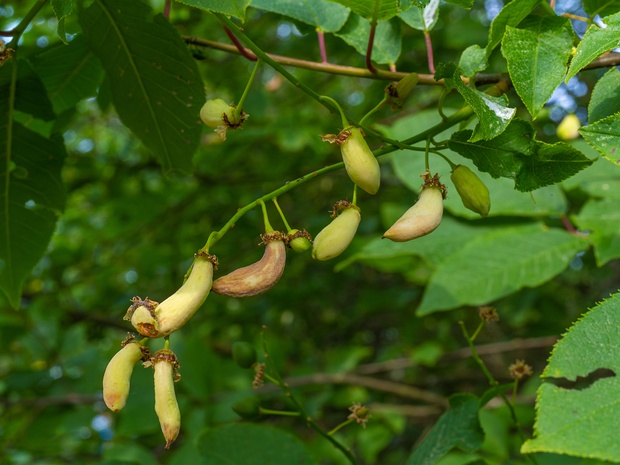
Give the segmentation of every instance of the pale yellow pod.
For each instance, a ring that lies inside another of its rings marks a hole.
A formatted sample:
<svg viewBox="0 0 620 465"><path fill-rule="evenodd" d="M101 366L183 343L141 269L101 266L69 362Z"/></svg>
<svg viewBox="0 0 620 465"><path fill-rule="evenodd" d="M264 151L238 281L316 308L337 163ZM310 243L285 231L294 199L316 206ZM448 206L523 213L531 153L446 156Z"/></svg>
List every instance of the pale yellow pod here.
<svg viewBox="0 0 620 465"><path fill-rule="evenodd" d="M172 295L159 304L151 301L145 305L137 305L134 310L130 307L129 312L133 311L131 322L138 332L144 336L154 338L166 336L183 327L205 301L211 289L213 278L213 266L214 257L206 254L198 254L196 258L189 276L183 285Z"/></svg>
<svg viewBox="0 0 620 465"><path fill-rule="evenodd" d="M316 236L313 243L312 258L323 261L337 257L349 246L355 235L361 220L361 215L359 210L355 205L345 209L328 225Z"/></svg>
<svg viewBox="0 0 620 465"><path fill-rule="evenodd" d="M116 353L107 365L103 378L103 398L106 405L111 411L118 412L125 406L130 390L130 379L135 365L141 359L143 355L142 351L143 347L137 342L129 342Z"/></svg>
<svg viewBox="0 0 620 465"><path fill-rule="evenodd" d="M258 261L250 265L238 269L215 280L212 288L213 292L218 294L236 298L253 296L261 294L269 290L278 282L282 275L286 264L286 235L279 232L272 232L262 236L263 240L266 244L262 258Z"/></svg>
<svg viewBox="0 0 620 465"><path fill-rule="evenodd" d="M344 142L341 143L341 152L346 171L350 179L357 185L365 191L371 194L376 194L380 186L380 166L376 158L368 146L359 128L351 127L344 130L350 133Z"/></svg>
<svg viewBox="0 0 620 465"><path fill-rule="evenodd" d="M180 410L176 398L174 385L175 373L175 369L177 365L176 358L170 350L163 349L155 353L152 359L154 374L155 409L166 443L165 449L169 449L170 445L176 440L180 431L181 419Z"/></svg>
<svg viewBox="0 0 620 465"><path fill-rule="evenodd" d="M410 208L384 233L383 238L387 238L396 242L403 242L424 236L435 230L439 225L441 221L443 212L443 193L440 187L432 186L428 186L423 189L417 202Z"/></svg>

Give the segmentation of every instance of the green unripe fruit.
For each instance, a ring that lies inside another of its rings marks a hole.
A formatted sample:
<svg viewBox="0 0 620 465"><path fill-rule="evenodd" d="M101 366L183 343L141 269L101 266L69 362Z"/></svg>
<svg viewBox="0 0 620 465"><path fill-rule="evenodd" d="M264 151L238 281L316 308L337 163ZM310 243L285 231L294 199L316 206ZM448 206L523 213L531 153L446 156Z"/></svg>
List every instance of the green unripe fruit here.
<svg viewBox="0 0 620 465"><path fill-rule="evenodd" d="M248 420L257 420L260 416L260 402L258 398L254 397L249 397L240 400L235 403L232 407L233 411L242 418Z"/></svg>
<svg viewBox="0 0 620 465"><path fill-rule="evenodd" d="M245 369L249 369L255 364L257 360L257 356L256 351L253 346L246 342L238 341L233 344L232 349L232 353L233 359L238 366Z"/></svg>
<svg viewBox="0 0 620 465"><path fill-rule="evenodd" d="M212 128L217 128L220 126L227 126L234 125L234 114L235 108L221 99L215 99L211 100L208 100L203 106L200 111L200 117L204 124Z"/></svg>
<svg viewBox="0 0 620 465"><path fill-rule="evenodd" d="M312 258L322 261L334 258L344 252L353 239L360 223L361 219L361 215L358 207L349 204L338 216L317 235L314 241L312 252Z"/></svg>
<svg viewBox="0 0 620 465"><path fill-rule="evenodd" d="M557 136L562 140L571 140L575 139L579 137L579 129L581 125L579 118L574 114L568 114L559 124L557 128Z"/></svg>
<svg viewBox="0 0 620 465"><path fill-rule="evenodd" d="M363 190L373 195L377 193L380 185L380 166L365 140L359 128L354 127L350 127L341 132L341 137L347 137L341 144L341 151L346 171L350 179Z"/></svg>
<svg viewBox="0 0 620 465"><path fill-rule="evenodd" d="M465 207L479 214L484 217L488 215L491 205L489 192L487 187L473 171L466 166L459 165L452 170L451 179L455 186L457 191L460 196Z"/></svg>
<svg viewBox="0 0 620 465"><path fill-rule="evenodd" d="M312 248L312 243L310 235L307 231L301 231L297 229L293 229L288 232L289 241L289 245L295 252L302 253Z"/></svg>

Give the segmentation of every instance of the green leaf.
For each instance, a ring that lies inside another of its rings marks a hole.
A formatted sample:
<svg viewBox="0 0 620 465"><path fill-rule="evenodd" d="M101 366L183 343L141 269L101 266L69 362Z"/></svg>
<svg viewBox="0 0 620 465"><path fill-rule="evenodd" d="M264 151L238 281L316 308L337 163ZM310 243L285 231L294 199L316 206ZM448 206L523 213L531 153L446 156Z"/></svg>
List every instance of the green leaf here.
<svg viewBox="0 0 620 465"><path fill-rule="evenodd" d="M567 63L571 53L573 36L572 28L568 18L553 16L526 18L518 29L508 26L502 41L502 53L507 60L508 70L515 89L532 116L535 117L565 76Z"/></svg>
<svg viewBox="0 0 620 465"><path fill-rule="evenodd" d="M620 114L615 114L588 126L582 127L579 131L589 145L596 149L602 156L616 164L620 164L620 155L617 150L620 144Z"/></svg>
<svg viewBox="0 0 620 465"><path fill-rule="evenodd" d="M380 21L389 19L395 16L406 8L401 8L400 0L329 0L338 3L348 8L353 12L369 20L373 20Z"/></svg>
<svg viewBox="0 0 620 465"><path fill-rule="evenodd" d="M620 0L583 0L583 6L588 15L592 17L599 15L604 18L604 17L614 13L617 13L620 9Z"/></svg>
<svg viewBox="0 0 620 465"><path fill-rule="evenodd" d="M620 444L617 439L617 420L620 415L620 401L618 395L620 391L620 357L620 337L617 329L620 324L620 294L615 294L595 307L579 320L555 346L547 366L542 374L543 382L538 391L536 409L535 438L525 442L521 449L522 453L548 452L620 462Z"/></svg>
<svg viewBox="0 0 620 465"><path fill-rule="evenodd" d="M529 224L500 228L478 236L473 240L462 242L460 250L438 266L431 278L417 312L421 316L466 305L485 305L525 287L535 287L547 281L563 271L578 251L585 250L588 246L586 241L563 230L547 228L537 224Z"/></svg>
<svg viewBox="0 0 620 465"><path fill-rule="evenodd" d="M51 0L52 9L58 21L57 33L61 40L66 44L67 44L66 34L65 29L65 19L73 12L73 7L72 0Z"/></svg>
<svg viewBox="0 0 620 465"><path fill-rule="evenodd" d="M349 15L349 10L342 6L326 0L314 0L311 2L300 2L296 0L252 0L251 6L259 9L276 13L293 18L297 20L310 25L316 27L325 32L334 32L340 30L345 23Z"/></svg>
<svg viewBox="0 0 620 465"><path fill-rule="evenodd" d="M141 2L127 2L120 0L94 0L90 7L79 12L79 19L90 47L99 58L109 79L112 100L121 119L157 157L164 170L168 172L173 170L190 171L192 167L192 156L197 147L202 130L199 120L199 112L204 100L203 84L195 62L176 30L160 15L152 16L151 9Z"/></svg>
<svg viewBox="0 0 620 465"><path fill-rule="evenodd" d="M234 424L226 426L208 430L198 438L198 447L201 452L201 465L289 465L293 463L297 465L317 465L316 461L310 454L300 439L291 434L267 425Z"/></svg>
<svg viewBox="0 0 620 465"><path fill-rule="evenodd" d="M458 71L453 78L453 83L456 89L470 106L471 106L479 120L471 136L470 141L475 142L481 140L488 140L498 136L505 131L516 112L516 108L511 108L507 106L508 100L506 96L494 97L466 85L460 78Z"/></svg>
<svg viewBox="0 0 620 465"><path fill-rule="evenodd" d="M575 223L580 229L589 231L588 237L594 246L595 255L598 267L601 267L613 259L620 258L620 234L618 233L620 222L620 209L618 209L618 196L613 196L600 199L590 199L581 210L574 218Z"/></svg>
<svg viewBox="0 0 620 465"><path fill-rule="evenodd" d="M568 144L561 142L552 145L537 141L537 149L535 155L528 157L522 157L523 165L515 180L515 188L523 192L528 192L544 186L557 183L566 179L592 164L594 160L590 160L582 153Z"/></svg>
<svg viewBox="0 0 620 465"><path fill-rule="evenodd" d="M533 9L540 3L540 0L519 0L506 3L498 15L492 21L489 31L489 36L486 51L487 59L495 48L501 41L507 26L515 27L524 19L528 16Z"/></svg>
<svg viewBox="0 0 620 465"><path fill-rule="evenodd" d="M415 29L423 31L430 31L436 25L439 15L439 0L431 0L424 8L414 7L400 14L399 16L406 24Z"/></svg>
<svg viewBox="0 0 620 465"><path fill-rule="evenodd" d="M461 7L467 9L471 9L474 3L474 0L446 0L447 3L450 3Z"/></svg>
<svg viewBox="0 0 620 465"><path fill-rule="evenodd" d="M384 21L377 25L372 52L372 60L377 63L382 64L391 64L396 63L401 52L401 37L398 23L391 21ZM365 19L355 14L351 14L345 26L339 31L335 35L341 38L348 44L352 46L362 55L366 55L370 30L370 23Z"/></svg>
<svg viewBox="0 0 620 465"><path fill-rule="evenodd" d="M570 65L568 73L565 79L567 82L583 68L605 52L609 51L620 46L620 12L605 18L605 27L600 27L594 23L590 25L578 46Z"/></svg>
<svg viewBox="0 0 620 465"><path fill-rule="evenodd" d="M243 21L245 17L245 11L250 4L252 0L176 0L181 3L207 11L219 13L237 18Z"/></svg>
<svg viewBox="0 0 620 465"><path fill-rule="evenodd" d="M588 123L592 124L602 119L620 112L620 73L616 67L613 67L598 80L593 89L588 107Z"/></svg>
<svg viewBox="0 0 620 465"><path fill-rule="evenodd" d="M465 77L472 77L477 73L485 69L488 65L485 50L478 45L471 45L465 49L461 55L458 66Z"/></svg>
<svg viewBox="0 0 620 465"><path fill-rule="evenodd" d="M33 58L33 67L42 80L57 115L73 107L81 100L95 95L103 77L103 70L96 56L89 50L83 36L78 36L67 45L61 45L50 48Z"/></svg>
<svg viewBox="0 0 620 465"><path fill-rule="evenodd" d="M482 446L484 435L478 417L479 399L471 394L457 394L450 397L450 408L442 415L421 444L415 449L406 462L407 465L433 465L455 447L471 452L477 450Z"/></svg>
<svg viewBox="0 0 620 465"><path fill-rule="evenodd" d="M56 118L44 86L38 76L34 71L28 61L25 60L11 61L0 67L0 98L6 97L12 93L10 89L13 77L12 73L16 71L15 82L15 100L13 108L3 107L3 111L11 112L15 109L39 119L46 121L50 121ZM6 115L2 112L3 119Z"/></svg>

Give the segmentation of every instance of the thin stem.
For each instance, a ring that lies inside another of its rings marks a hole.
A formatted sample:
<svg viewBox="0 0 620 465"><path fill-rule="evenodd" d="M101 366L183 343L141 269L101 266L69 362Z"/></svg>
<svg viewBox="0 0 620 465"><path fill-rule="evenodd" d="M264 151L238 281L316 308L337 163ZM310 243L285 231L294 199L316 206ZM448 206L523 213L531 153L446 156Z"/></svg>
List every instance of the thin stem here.
<svg viewBox="0 0 620 465"><path fill-rule="evenodd" d="M170 342L169 340L170 336L169 335L164 337L164 349L169 349Z"/></svg>
<svg viewBox="0 0 620 465"><path fill-rule="evenodd" d="M331 436L335 434L336 432L354 422L355 420L351 418L341 423L335 427L330 431L327 434Z"/></svg>
<svg viewBox="0 0 620 465"><path fill-rule="evenodd" d="M430 170L429 153L431 139L430 135L426 140L425 157L425 168L427 171Z"/></svg>
<svg viewBox="0 0 620 465"><path fill-rule="evenodd" d="M429 31L424 31L425 44L426 44L428 64L429 70L431 74L435 74L434 59L432 43L431 38Z"/></svg>
<svg viewBox="0 0 620 465"><path fill-rule="evenodd" d="M291 228L289 224L286 219L286 218L277 201L277 198L273 197L272 200L287 230L287 232L291 232Z"/></svg>
<svg viewBox="0 0 620 465"><path fill-rule="evenodd" d="M550 0L549 4L551 9L554 9L555 8L556 0Z"/></svg>
<svg viewBox="0 0 620 465"><path fill-rule="evenodd" d="M389 99L388 95L384 95L383 99L372 109L365 115L362 118L359 123L360 126L363 125L364 121L370 116L380 109Z"/></svg>
<svg viewBox="0 0 620 465"><path fill-rule="evenodd" d="M588 23L591 21L588 18L576 15L569 13L562 13L562 15L561 16L580 21Z"/></svg>
<svg viewBox="0 0 620 465"><path fill-rule="evenodd" d="M477 337L484 326L484 321L481 321L478 326L476 330L471 337L472 344L474 342Z"/></svg>
<svg viewBox="0 0 620 465"><path fill-rule="evenodd" d="M352 199L352 204L355 205L357 204L357 184L354 184L353 194Z"/></svg>
<svg viewBox="0 0 620 465"><path fill-rule="evenodd" d="M516 402L516 399L519 381L517 377L514 382L513 387L511 400L511 404L514 406Z"/></svg>
<svg viewBox="0 0 620 465"><path fill-rule="evenodd" d="M165 2L163 16L167 19L169 19L171 7L171 0L166 0Z"/></svg>
<svg viewBox="0 0 620 465"><path fill-rule="evenodd" d="M264 223L265 233L270 233L274 231L274 230L269 221L268 215L267 213L266 206L263 200L259 200L258 203L260 204L262 211Z"/></svg>
<svg viewBox="0 0 620 465"><path fill-rule="evenodd" d="M344 129L351 125L350 124L344 112L338 102L328 96L320 96L320 100L330 102L339 112L342 120L343 128Z"/></svg>
<svg viewBox="0 0 620 465"><path fill-rule="evenodd" d="M292 416L299 417L301 412L297 411L285 411L268 409L261 407L259 407L259 412L262 414L272 415L287 416Z"/></svg>
<svg viewBox="0 0 620 465"><path fill-rule="evenodd" d="M306 413L305 409L295 397L290 388L282 379L279 373L273 364L268 362L270 361L265 336L265 331L266 327L263 327L263 332L261 333L262 343L266 360L274 376L268 376L266 373L266 377L280 388L291 401L299 412L301 417L305 420L306 424L316 431L322 436L332 443L337 449L339 449L352 465L359 465L357 461L350 450L333 437L328 434L324 429L320 427L316 421Z"/></svg>
<svg viewBox="0 0 620 465"><path fill-rule="evenodd" d="M322 64L323 63L327 63L328 62L326 50L324 32L321 30L317 28L316 31L318 40L321 59Z"/></svg>
<svg viewBox="0 0 620 465"><path fill-rule="evenodd" d="M241 114L244 102L248 94L257 73L260 64L260 60L257 60L245 88L243 93L235 109L234 114L235 120L239 119Z"/></svg>
<svg viewBox="0 0 620 465"><path fill-rule="evenodd" d="M436 151L431 151L435 154L443 158L450 166L451 170L455 170L453 169L456 168L457 165L454 163L447 157L440 152Z"/></svg>
<svg viewBox="0 0 620 465"><path fill-rule="evenodd" d="M242 56L251 61L256 61L257 59L256 55L254 55L246 50L236 36L228 27L223 27L226 33Z"/></svg>
<svg viewBox="0 0 620 465"><path fill-rule="evenodd" d="M376 74L377 70L372 63L371 57L372 55L372 51L374 43L374 39L376 30L377 22L373 21L371 25L370 30L367 48L365 60L366 66L371 73Z"/></svg>
<svg viewBox="0 0 620 465"><path fill-rule="evenodd" d="M13 38L7 46L7 48L16 48L18 42L24 32L30 23L45 4L48 0L37 0L37 1L15 28L14 28L12 32Z"/></svg>

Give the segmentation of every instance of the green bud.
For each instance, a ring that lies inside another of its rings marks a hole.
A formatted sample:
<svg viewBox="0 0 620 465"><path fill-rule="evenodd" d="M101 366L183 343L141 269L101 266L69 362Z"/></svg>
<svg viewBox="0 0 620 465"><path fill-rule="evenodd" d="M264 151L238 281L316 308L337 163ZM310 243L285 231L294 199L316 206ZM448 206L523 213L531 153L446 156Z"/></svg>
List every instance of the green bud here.
<svg viewBox="0 0 620 465"><path fill-rule="evenodd" d="M288 232L289 245L296 253L302 253L312 248L312 243L310 234L306 231L301 231L297 229L293 229Z"/></svg>
<svg viewBox="0 0 620 465"><path fill-rule="evenodd" d="M455 186L457 191L460 196L465 207L477 213L483 217L488 215L491 205L489 192L487 187L477 175L465 165L459 165L452 170L451 179Z"/></svg>
<svg viewBox="0 0 620 465"><path fill-rule="evenodd" d="M211 100L208 100L203 106L200 111L200 117L204 124L212 128L216 128L220 126L227 126L225 119L232 124L234 117L234 112L235 108L221 99L215 99Z"/></svg>
<svg viewBox="0 0 620 465"><path fill-rule="evenodd" d="M260 416L260 400L256 397L247 397L236 402L232 407L233 411L242 418L248 420L257 420Z"/></svg>
<svg viewBox="0 0 620 465"><path fill-rule="evenodd" d="M392 83L387 86L385 90L386 94L387 94L392 105L393 110L401 109L405 100L417 84L419 78L417 73L411 73L406 76L396 83Z"/></svg>
<svg viewBox="0 0 620 465"><path fill-rule="evenodd" d="M232 353L233 359L238 366L245 369L249 369L255 364L257 360L257 356L256 351L252 345L246 342L238 341L233 344L232 349Z"/></svg>

